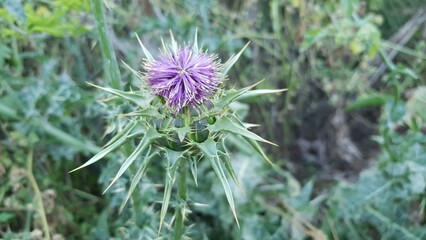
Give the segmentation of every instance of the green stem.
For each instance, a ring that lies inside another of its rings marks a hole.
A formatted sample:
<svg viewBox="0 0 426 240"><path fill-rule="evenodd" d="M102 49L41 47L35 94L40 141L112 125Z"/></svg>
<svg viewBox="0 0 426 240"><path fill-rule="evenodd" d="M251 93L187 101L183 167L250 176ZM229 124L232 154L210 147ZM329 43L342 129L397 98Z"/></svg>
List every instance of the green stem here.
<svg viewBox="0 0 426 240"><path fill-rule="evenodd" d="M110 80L111 86L115 89L121 89L121 76L118 64L112 43L108 37L107 30L107 26L105 18L105 13L103 4L102 0L91 0L92 11L95 17L97 30L100 38L100 43L103 55L104 61L105 73L106 77Z"/></svg>
<svg viewBox="0 0 426 240"><path fill-rule="evenodd" d="M182 237L184 233L184 227L185 229L184 223L186 206L187 196L187 182L186 184L187 172L188 168L186 159L183 159L179 168L178 190L178 205L176 217L175 236L174 240L180 240Z"/></svg>
<svg viewBox="0 0 426 240"><path fill-rule="evenodd" d="M50 240L50 237L49 228L43 203L40 190L34 176L32 171L33 167L33 150L31 149L28 154L27 161L27 176L34 191L37 209L39 213L44 234L45 235L45 239Z"/></svg>
<svg viewBox="0 0 426 240"><path fill-rule="evenodd" d="M20 55L19 57L19 52L18 45L16 37L12 37L12 43L13 57L13 61L16 67L16 71L19 76L22 76L23 65L22 62Z"/></svg>
<svg viewBox="0 0 426 240"><path fill-rule="evenodd" d="M188 107L186 107L185 112L185 126L190 126L191 120L190 108Z"/></svg>

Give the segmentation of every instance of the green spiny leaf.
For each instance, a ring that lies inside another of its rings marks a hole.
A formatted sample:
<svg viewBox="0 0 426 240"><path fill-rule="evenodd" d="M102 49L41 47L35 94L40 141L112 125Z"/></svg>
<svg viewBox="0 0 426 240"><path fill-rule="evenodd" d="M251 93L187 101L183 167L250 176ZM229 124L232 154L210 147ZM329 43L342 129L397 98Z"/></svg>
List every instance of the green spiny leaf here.
<svg viewBox="0 0 426 240"><path fill-rule="evenodd" d="M148 129L147 127L141 124L138 124L134 127L136 128L131 129L128 134L128 138L134 138L142 136L147 133Z"/></svg>
<svg viewBox="0 0 426 240"><path fill-rule="evenodd" d="M148 107L151 100L151 97L144 96L139 92L126 92L119 90L106 87L101 87L88 82L86 82L90 85L115 95L119 97L130 101L143 108L144 108Z"/></svg>
<svg viewBox="0 0 426 240"><path fill-rule="evenodd" d="M225 166L228 172L235 183L239 189L243 192L245 192L244 191L232 166L230 161L230 157L228 154L228 153L219 152L220 159L221 159Z"/></svg>
<svg viewBox="0 0 426 240"><path fill-rule="evenodd" d="M232 166L230 160L231 159L227 148L225 142L225 138L223 138L221 142L224 152L219 152L219 154L227 169L229 173L233 179L235 183L242 192L244 192L244 191Z"/></svg>
<svg viewBox="0 0 426 240"><path fill-rule="evenodd" d="M123 61L121 62L135 75L140 79L141 79L143 78L142 74L130 67L128 64Z"/></svg>
<svg viewBox="0 0 426 240"><path fill-rule="evenodd" d="M147 49L143 44L138 35L135 33L137 39L141 47L143 52L144 52L144 54L148 61L153 61L154 59L150 52Z"/></svg>
<svg viewBox="0 0 426 240"><path fill-rule="evenodd" d="M212 139L210 138L203 142L204 143L197 144L200 149L204 154L204 155L209 161L214 171L219 178L221 182L223 187L229 204L232 212L237 223L237 224L239 228L239 224L236 212L234 200L231 188L224 172L218 155L218 151L216 146L216 142Z"/></svg>
<svg viewBox="0 0 426 240"><path fill-rule="evenodd" d="M148 169L150 163L152 159L156 158L156 157L160 156L159 153L154 153L144 158L142 163L140 167L132 180L129 190L129 191L125 200L121 206L120 208L120 212L122 212L123 209L126 204L130 198L135 189L137 185L140 181L141 179L146 173Z"/></svg>
<svg viewBox="0 0 426 240"><path fill-rule="evenodd" d="M183 157L181 152L171 151L173 150L166 149L167 167L166 172L166 176L164 193L162 205L160 213L160 225L158 231L158 233L160 233L168 208L170 201L172 188L176 179L176 174L178 169L179 163L182 158Z"/></svg>
<svg viewBox="0 0 426 240"><path fill-rule="evenodd" d="M126 128L125 126L123 130L118 133L105 144L104 147L105 148L115 142L119 139L124 135L126 134L136 126L137 122L133 122L126 125Z"/></svg>
<svg viewBox="0 0 426 240"><path fill-rule="evenodd" d="M78 170L88 166L100 160L104 157L118 148L125 143L127 139L127 135L126 135L124 136L123 136L117 140L112 144L107 147L98 153L90 159L85 163L79 167L70 171L70 173Z"/></svg>
<svg viewBox="0 0 426 240"><path fill-rule="evenodd" d="M195 157L191 157L189 160L191 173L193 177L195 183L198 188L197 174L198 170L197 165L197 161L198 161Z"/></svg>
<svg viewBox="0 0 426 240"><path fill-rule="evenodd" d="M176 128L174 129L176 132L180 141L183 142L184 139L187 133L189 133L191 130L189 126L184 126L186 127Z"/></svg>
<svg viewBox="0 0 426 240"><path fill-rule="evenodd" d="M171 48L174 54L175 53L176 53L178 49L178 45L171 30L168 32L170 32L171 44Z"/></svg>
<svg viewBox="0 0 426 240"><path fill-rule="evenodd" d="M259 153L266 162L273 166L275 166L274 165L271 160L267 157L266 153L264 152L262 148L259 144L259 143L250 138L243 136L244 139L252 146L255 151Z"/></svg>
<svg viewBox="0 0 426 240"><path fill-rule="evenodd" d="M263 95L269 94L280 93L288 90L286 89L260 89L258 90L252 90L248 91L236 98L236 101L241 101L256 98Z"/></svg>
<svg viewBox="0 0 426 240"><path fill-rule="evenodd" d="M228 91L222 96L214 102L214 106L212 110L215 114L215 112L219 112L223 110L223 108L227 107L228 105L234 101L239 97L253 88L257 85L264 81L264 80L259 81L259 82L247 87L237 90L230 90Z"/></svg>
<svg viewBox="0 0 426 240"><path fill-rule="evenodd" d="M195 31L193 46L192 48L195 53L198 53L199 50L198 45L198 41L197 37L198 33L198 28L196 28Z"/></svg>
<svg viewBox="0 0 426 240"><path fill-rule="evenodd" d="M157 109L148 107L149 108L147 108L140 110L124 114L120 114L119 116L137 116L148 117L156 119L161 119L165 117L159 113Z"/></svg>
<svg viewBox="0 0 426 240"><path fill-rule="evenodd" d="M103 194L119 179L134 161L141 155L144 150L146 150L149 145L156 139L162 136L162 135L155 130L154 129L150 129L145 135L131 155L127 158L120 168L116 175L110 184L103 193Z"/></svg>
<svg viewBox="0 0 426 240"><path fill-rule="evenodd" d="M254 140L264 142L272 145L277 146L277 145L269 141L268 141L253 133L243 127L238 125L231 121L228 117L224 116L219 119L212 125L208 125L208 129L213 132L225 131L240 135Z"/></svg>
<svg viewBox="0 0 426 240"><path fill-rule="evenodd" d="M249 41L237 54L236 54L232 56L228 59L228 61L223 64L223 69L222 71L223 75L223 79L227 73L228 73L231 68L237 61L240 57L243 52L247 47L250 43Z"/></svg>

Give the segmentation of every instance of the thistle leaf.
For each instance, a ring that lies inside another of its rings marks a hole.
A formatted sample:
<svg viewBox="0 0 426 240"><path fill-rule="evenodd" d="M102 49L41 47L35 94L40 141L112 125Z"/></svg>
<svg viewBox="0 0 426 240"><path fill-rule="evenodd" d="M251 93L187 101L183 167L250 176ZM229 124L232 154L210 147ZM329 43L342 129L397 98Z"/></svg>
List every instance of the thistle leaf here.
<svg viewBox="0 0 426 240"><path fill-rule="evenodd" d="M198 45L198 41L197 36L198 38L197 34L198 36L198 28L195 29L194 41L193 46L192 48L195 53L198 53L199 50Z"/></svg>
<svg viewBox="0 0 426 240"><path fill-rule="evenodd" d="M224 116L223 116L212 125L209 125L208 128L209 130L214 132L225 131L240 135L254 140L264 142L272 145L277 146L277 145L273 143L262 138L254 133L251 132L243 127L238 125L231 121L228 117Z"/></svg>
<svg viewBox="0 0 426 240"><path fill-rule="evenodd" d="M176 128L174 129L176 132L180 141L183 142L184 139L187 133L189 133L191 130L189 126L184 126L186 127Z"/></svg>
<svg viewBox="0 0 426 240"><path fill-rule="evenodd" d="M239 97L244 94L257 85L264 81L265 80L262 80L250 86L237 90L230 90L228 91L222 96L214 102L213 112L221 111L222 110Z"/></svg>
<svg viewBox="0 0 426 240"><path fill-rule="evenodd" d="M171 48L174 54L175 53L176 53L178 49L178 45L171 30L168 32L170 32L171 44Z"/></svg>
<svg viewBox="0 0 426 240"><path fill-rule="evenodd" d="M160 156L159 153L154 153L144 158L142 163L140 167L132 180L129 190L129 191L125 200L120 207L119 213L120 211L121 213L124 207L127 203L135 189L137 185L140 181L141 179L146 173L148 169L150 163L152 159L156 158L156 157Z"/></svg>
<svg viewBox="0 0 426 240"><path fill-rule="evenodd" d="M209 161L214 171L220 180L224 189L226 197L230 206L230 207L235 219L238 226L239 228L239 223L236 212L234 200L231 188L224 172L218 155L218 151L216 146L216 142L213 139L209 138L209 139L203 142L204 143L197 144L200 149L204 154L204 155Z"/></svg>
<svg viewBox="0 0 426 240"><path fill-rule="evenodd" d="M128 140L127 135L123 135L113 143L107 147L105 148L90 159L85 163L79 167L70 171L70 173L71 173L78 170L88 166L100 160L110 153L114 151L122 145Z"/></svg>
<svg viewBox="0 0 426 240"><path fill-rule="evenodd" d="M172 151L173 150L166 149L167 166L166 171L166 176L164 193L162 205L160 213L160 225L158 231L158 235L161 231L168 208L170 201L171 193L174 183L176 179L176 175L180 160L184 157L182 155L180 152Z"/></svg>
<svg viewBox="0 0 426 240"><path fill-rule="evenodd" d="M274 166L274 165L270 159L267 156L259 144L254 140L245 136L240 136L243 138L251 145L253 149L261 155L263 159L267 162L272 166ZM237 124L241 127L246 128L248 128L246 124L239 120L236 116L232 115L231 115L236 123Z"/></svg>
<svg viewBox="0 0 426 240"><path fill-rule="evenodd" d="M241 191L241 192L245 192L244 191L232 166L230 161L230 157L228 153L219 152L220 159L221 159L225 166L227 170L234 182Z"/></svg>
<svg viewBox="0 0 426 240"><path fill-rule="evenodd" d="M252 146L255 151L259 153L264 160L269 164L273 166L275 166L272 161L268 158L266 154L261 147L258 142L257 142L252 139L243 136L244 139Z"/></svg>
<svg viewBox="0 0 426 240"><path fill-rule="evenodd" d="M192 175L196 186L198 187L197 174L198 173L197 162L198 160L194 158L196 157L191 157L189 160L191 173Z"/></svg>
<svg viewBox="0 0 426 240"><path fill-rule="evenodd" d="M149 145L156 139L162 136L162 135L155 130L153 129L149 129L136 148L133 152L125 161L121 166L119 170L114 178L110 184L103 193L104 194L124 173L135 160L141 155L144 150L146 150Z"/></svg>
<svg viewBox="0 0 426 240"><path fill-rule="evenodd" d="M236 98L236 101L241 101L256 98L263 95L268 94L280 93L288 90L286 89L261 89L257 90L251 90L246 92L240 96Z"/></svg>
<svg viewBox="0 0 426 240"><path fill-rule="evenodd" d="M238 53L232 56L223 64L223 69L222 71L223 75L223 79L227 73L228 73L231 68L237 61L240 57L243 52L247 47L250 43L249 41Z"/></svg>
<svg viewBox="0 0 426 240"><path fill-rule="evenodd" d="M104 149L105 148L115 142L119 139L124 135L126 134L136 126L137 122L133 122L126 125L126 127L119 132L104 145Z"/></svg>
<svg viewBox="0 0 426 240"><path fill-rule="evenodd" d="M151 97L144 96L139 92L126 92L106 87L101 87L88 82L87 83L87 84L100 89L107 92L115 95L119 97L130 101L143 108L144 108L148 107L151 100Z"/></svg>
<svg viewBox="0 0 426 240"><path fill-rule="evenodd" d="M141 47L143 52L144 52L144 54L148 61L153 61L154 59L150 52L149 52L143 44L138 35L135 33L137 39Z"/></svg>
<svg viewBox="0 0 426 240"><path fill-rule="evenodd" d="M128 64L123 61L121 62L135 75L140 79L143 79L143 75L129 66Z"/></svg>
<svg viewBox="0 0 426 240"><path fill-rule="evenodd" d="M119 116L135 116L150 117L156 119L161 119L165 117L159 113L157 109L148 107L150 108L147 108L132 112L124 114L120 114Z"/></svg>
<svg viewBox="0 0 426 240"><path fill-rule="evenodd" d="M136 128L131 129L128 134L128 138L134 138L142 136L147 133L148 130L147 127L141 124L137 124L135 127Z"/></svg>

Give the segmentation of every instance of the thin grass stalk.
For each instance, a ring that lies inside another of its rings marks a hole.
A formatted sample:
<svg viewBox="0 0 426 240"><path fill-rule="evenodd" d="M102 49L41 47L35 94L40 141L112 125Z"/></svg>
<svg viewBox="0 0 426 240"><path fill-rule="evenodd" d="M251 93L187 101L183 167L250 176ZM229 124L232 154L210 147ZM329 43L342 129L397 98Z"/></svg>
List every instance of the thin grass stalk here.
<svg viewBox="0 0 426 240"><path fill-rule="evenodd" d="M97 31L98 31L103 56L104 66L105 75L109 80L113 89L122 89L121 84L121 76L118 63L116 57L112 43L108 37L107 26L105 18L105 12L102 0L91 0L91 5L92 11L95 17Z"/></svg>
<svg viewBox="0 0 426 240"><path fill-rule="evenodd" d="M45 239L50 240L50 236L49 227L46 216L45 210L43 204L41 193L35 178L32 171L33 167L33 151L31 148L30 150L27 157L27 176L34 191L34 195L36 203L36 207L39 213L41 219L41 223L43 230L45 238Z"/></svg>

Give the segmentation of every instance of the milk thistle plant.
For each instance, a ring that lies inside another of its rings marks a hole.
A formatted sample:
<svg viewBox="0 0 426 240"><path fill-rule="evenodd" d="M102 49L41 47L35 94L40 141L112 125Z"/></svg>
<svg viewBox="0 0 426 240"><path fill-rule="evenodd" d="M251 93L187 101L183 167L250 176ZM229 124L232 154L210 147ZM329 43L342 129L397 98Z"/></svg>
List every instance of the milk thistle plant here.
<svg viewBox="0 0 426 240"><path fill-rule="evenodd" d="M201 161L208 161L223 186L226 197L237 224L238 220L232 191L227 177L230 176L235 183L239 185L237 177L230 162L231 158L224 142L227 135L231 134L238 135L245 139L266 161L270 162L258 142L273 144L248 130L252 125L243 123L236 113L230 106L232 102L249 97L280 92L284 90L252 90L257 84L238 90L223 90L223 85L227 73L241 55L247 45L238 53L222 64L216 55L212 55L198 47L196 33L192 46L179 46L171 33L170 45L163 42L162 54L155 59L137 37L145 57L141 72L132 69L126 65L141 81L141 87L139 91L123 91L106 87L94 86L111 94L123 101L130 101L135 107L135 111L126 114L126 125L106 144L102 150L83 165L73 171L80 169L96 162L126 144L136 143L133 151L122 164L116 175L112 180L106 191L116 182L135 161L140 161L139 168L132 181L126 198L122 206L129 200L137 185L148 170L151 161L166 161L166 176L164 186L164 195L160 212L160 220L159 233L162 228L172 195L172 190L177 180L177 202L174 216L171 224L174 228L175 239L180 239L185 233L185 220L188 212L187 178L191 175L197 186L197 164Z"/></svg>

